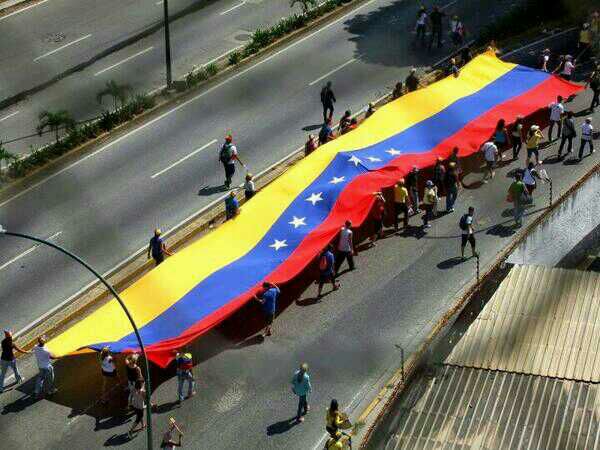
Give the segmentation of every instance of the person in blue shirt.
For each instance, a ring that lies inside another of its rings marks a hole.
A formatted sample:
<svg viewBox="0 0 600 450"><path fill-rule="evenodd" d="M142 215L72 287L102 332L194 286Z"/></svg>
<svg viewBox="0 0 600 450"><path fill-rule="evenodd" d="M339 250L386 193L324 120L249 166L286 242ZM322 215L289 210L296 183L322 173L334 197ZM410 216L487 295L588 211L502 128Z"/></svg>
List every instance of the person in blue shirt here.
<svg viewBox="0 0 600 450"><path fill-rule="evenodd" d="M308 365L304 362L295 372L292 379L292 389L294 394L298 396L299 400L296 418L296 422L304 422L304 417L308 412L310 408L308 404L307 397L311 392L312 390L310 379L308 372Z"/></svg>
<svg viewBox="0 0 600 450"><path fill-rule="evenodd" d="M335 276L335 258L333 252L333 247L330 243L327 248L323 251L319 257L318 266L319 264L319 273L318 296L319 300L322 296L322 288L325 283L330 282L334 291L338 289L339 285L336 283Z"/></svg>
<svg viewBox="0 0 600 450"><path fill-rule="evenodd" d="M147 258L149 259L151 254L157 266L158 265L163 262L165 255L171 256L172 254L167 248L161 236L162 233L160 229L155 229L154 235L151 239L149 245L147 253Z"/></svg>
<svg viewBox="0 0 600 450"><path fill-rule="evenodd" d="M239 207L239 203L236 197L236 192L232 190L225 200L226 218L225 220L229 220L235 217L239 214L240 209Z"/></svg>
<svg viewBox="0 0 600 450"><path fill-rule="evenodd" d="M263 290L260 294L256 295L255 299L261 303L262 305L266 320L266 327L262 337L271 336L272 332L271 328L274 318L277 306L277 301L280 294L280 289L275 284L265 281L262 286Z"/></svg>

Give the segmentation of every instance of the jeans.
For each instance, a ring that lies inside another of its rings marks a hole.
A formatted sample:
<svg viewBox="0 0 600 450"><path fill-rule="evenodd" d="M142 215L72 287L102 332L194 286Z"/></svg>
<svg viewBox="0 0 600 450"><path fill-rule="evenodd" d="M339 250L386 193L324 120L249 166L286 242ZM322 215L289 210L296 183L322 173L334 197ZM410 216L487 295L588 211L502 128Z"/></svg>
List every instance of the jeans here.
<svg viewBox="0 0 600 450"><path fill-rule="evenodd" d="M22 379L22 378L18 369L16 359L14 359L11 361L0 360L0 391L4 390L4 382L6 373L9 367L11 367L15 376L17 383L19 383Z"/></svg>
<svg viewBox="0 0 600 450"><path fill-rule="evenodd" d="M185 380L188 382L188 397L191 396L195 388L195 381L192 372L189 370L181 370L177 372L178 384L178 397L180 401L184 400L183 392Z"/></svg>
<svg viewBox="0 0 600 450"><path fill-rule="evenodd" d="M555 125L557 125L558 129L557 138L561 135L562 129L562 121L555 121L551 120L550 122L548 134L548 140L551 141L552 139L553 130Z"/></svg>
<svg viewBox="0 0 600 450"><path fill-rule="evenodd" d="M223 166L224 166L225 178L225 186L228 187L232 184L231 183L232 179L235 173L235 164L228 163L224 163Z"/></svg>
<svg viewBox="0 0 600 450"><path fill-rule="evenodd" d="M420 210L419 205L420 204L419 199L419 193L417 189L411 188L409 191L409 195L410 195L414 210L416 211Z"/></svg>
<svg viewBox="0 0 600 450"><path fill-rule="evenodd" d="M44 390L50 393L54 391L54 370L51 364L47 369L40 368L36 381L35 390L35 394L37 395L41 394Z"/></svg>
<svg viewBox="0 0 600 450"><path fill-rule="evenodd" d="M308 407L307 396L305 395L301 395L297 397L299 398L297 413L297 418L299 418L302 416L306 415L308 411Z"/></svg>
<svg viewBox="0 0 600 450"><path fill-rule="evenodd" d="M585 148L587 142L588 145L589 144L590 149L590 153L594 152L593 143L594 142L590 139L591 140L586 140L582 139L581 142L579 152L579 159L582 159L583 157L583 152Z"/></svg>
<svg viewBox="0 0 600 450"><path fill-rule="evenodd" d="M458 191L457 187L453 186L455 187L449 187L448 190L446 197L446 209L449 210L453 209L456 199L457 199Z"/></svg>
<svg viewBox="0 0 600 450"><path fill-rule="evenodd" d="M573 151L572 150L573 136L562 136L562 137L558 152L558 156L560 157L565 143L568 142L567 152L569 153Z"/></svg>
<svg viewBox="0 0 600 450"><path fill-rule="evenodd" d="M345 260L347 259L350 270L354 270L355 267L353 257L353 252L340 251L338 257L336 258L335 265L335 273L337 274L339 270L339 269Z"/></svg>
<svg viewBox="0 0 600 450"><path fill-rule="evenodd" d="M522 141L520 137L517 137L513 136L512 138L512 142L513 146L512 147L513 155L513 159L517 159L519 155L520 151L522 147Z"/></svg>
<svg viewBox="0 0 600 450"><path fill-rule="evenodd" d="M513 201L513 215L516 223L520 225L521 224L524 211L523 204L522 206L521 201Z"/></svg>

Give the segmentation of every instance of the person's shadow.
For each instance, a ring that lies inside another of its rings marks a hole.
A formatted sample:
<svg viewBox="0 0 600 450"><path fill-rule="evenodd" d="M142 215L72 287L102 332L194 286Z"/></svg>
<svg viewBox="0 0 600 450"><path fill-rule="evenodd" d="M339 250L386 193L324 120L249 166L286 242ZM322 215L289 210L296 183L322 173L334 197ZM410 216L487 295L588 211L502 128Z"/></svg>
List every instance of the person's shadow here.
<svg viewBox="0 0 600 450"><path fill-rule="evenodd" d="M273 435L285 433L298 424L296 417L292 417L292 418L285 420L280 421L270 425L267 428L267 436L273 436Z"/></svg>
<svg viewBox="0 0 600 450"><path fill-rule="evenodd" d="M466 261L467 260L460 257L452 257L437 264L437 267L442 270L445 270L450 269Z"/></svg>
<svg viewBox="0 0 600 450"><path fill-rule="evenodd" d="M120 434L115 434L105 441L104 445L105 447L112 446L119 446L123 445L132 440L128 435L127 433L122 433Z"/></svg>
<svg viewBox="0 0 600 450"><path fill-rule="evenodd" d="M200 196L209 196L218 193L222 192L226 192L228 190L225 185L221 185L219 186L205 186L201 188L198 192L199 197Z"/></svg>
<svg viewBox="0 0 600 450"><path fill-rule="evenodd" d="M321 124L316 124L312 125L309 125L302 128L303 131L313 131L319 129L324 125Z"/></svg>

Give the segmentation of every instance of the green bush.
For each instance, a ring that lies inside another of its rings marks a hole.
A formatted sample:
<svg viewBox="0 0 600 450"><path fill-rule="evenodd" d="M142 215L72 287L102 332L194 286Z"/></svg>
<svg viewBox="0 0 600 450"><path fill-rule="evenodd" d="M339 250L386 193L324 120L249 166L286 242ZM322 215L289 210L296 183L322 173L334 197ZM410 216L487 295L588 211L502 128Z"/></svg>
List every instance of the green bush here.
<svg viewBox="0 0 600 450"><path fill-rule="evenodd" d="M115 115L112 113L108 111L104 111L99 121L99 125L101 129L105 131L109 131L113 129L116 125Z"/></svg>
<svg viewBox="0 0 600 450"><path fill-rule="evenodd" d="M274 37L271 31L267 29L258 28L252 35L251 40L251 45L253 45L259 49L267 46L273 41Z"/></svg>
<svg viewBox="0 0 600 450"><path fill-rule="evenodd" d="M229 65L235 65L239 63L241 59L241 55L239 51L233 51L233 52L229 54L228 61Z"/></svg>
<svg viewBox="0 0 600 450"><path fill-rule="evenodd" d="M211 77L217 74L219 70L217 65L215 63L211 63L204 67L204 70L207 76L207 78Z"/></svg>

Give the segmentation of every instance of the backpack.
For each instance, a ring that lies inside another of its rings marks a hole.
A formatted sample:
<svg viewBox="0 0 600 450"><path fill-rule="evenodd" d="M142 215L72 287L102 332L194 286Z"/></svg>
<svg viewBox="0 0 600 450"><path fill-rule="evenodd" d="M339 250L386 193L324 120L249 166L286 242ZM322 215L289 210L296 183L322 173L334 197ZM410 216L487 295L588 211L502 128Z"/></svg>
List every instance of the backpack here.
<svg viewBox="0 0 600 450"><path fill-rule="evenodd" d="M327 257L325 253L323 253L320 258L319 261L319 270L322 271L327 271L329 268L329 262Z"/></svg>
<svg viewBox="0 0 600 450"><path fill-rule="evenodd" d="M219 160L224 164L228 164L231 160L233 155L232 144L226 142L222 147L219 154Z"/></svg>
<svg viewBox="0 0 600 450"><path fill-rule="evenodd" d="M178 362L178 368L181 370L191 370L193 367L193 361L191 353L184 353L184 354L180 356L177 362Z"/></svg>
<svg viewBox="0 0 600 450"><path fill-rule="evenodd" d="M468 214L464 214L460 219L459 224L460 229L464 231L467 231L468 228L467 221Z"/></svg>

